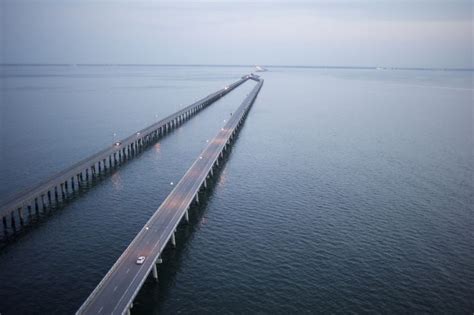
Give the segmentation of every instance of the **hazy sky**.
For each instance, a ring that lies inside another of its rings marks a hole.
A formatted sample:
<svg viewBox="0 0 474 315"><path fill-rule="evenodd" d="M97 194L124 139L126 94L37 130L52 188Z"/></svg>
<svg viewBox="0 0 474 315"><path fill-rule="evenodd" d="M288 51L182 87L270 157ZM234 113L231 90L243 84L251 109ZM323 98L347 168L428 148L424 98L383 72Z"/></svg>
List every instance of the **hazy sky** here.
<svg viewBox="0 0 474 315"><path fill-rule="evenodd" d="M76 1L70 0L44 1L0 0L1 40L1 63L131 63L186 64L251 64L385 66L473 67L473 0L468 0L318 0L302 2L290 1L109 1Z"/></svg>

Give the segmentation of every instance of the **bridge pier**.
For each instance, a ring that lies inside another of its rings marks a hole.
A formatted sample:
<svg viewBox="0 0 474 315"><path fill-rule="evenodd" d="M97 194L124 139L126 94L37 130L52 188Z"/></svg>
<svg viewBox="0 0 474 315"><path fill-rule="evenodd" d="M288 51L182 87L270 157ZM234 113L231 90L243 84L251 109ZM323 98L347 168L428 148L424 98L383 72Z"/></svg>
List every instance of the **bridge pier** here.
<svg viewBox="0 0 474 315"><path fill-rule="evenodd" d="M54 187L55 202L57 205L59 201L58 192L57 186Z"/></svg>
<svg viewBox="0 0 474 315"><path fill-rule="evenodd" d="M199 196L197 191L195 197L195 201L198 205L199 203Z"/></svg>
<svg viewBox="0 0 474 315"><path fill-rule="evenodd" d="M30 220L32 216L31 210L32 210L31 204L28 204L27 206L28 216ZM38 213L37 214L38 216Z"/></svg>
<svg viewBox="0 0 474 315"><path fill-rule="evenodd" d="M14 213L12 210L11 215L11 226L14 232L16 232L16 227Z"/></svg>
<svg viewBox="0 0 474 315"><path fill-rule="evenodd" d="M44 199L45 195L43 193L41 196L42 209L44 213L46 210L47 204L46 206L45 197Z"/></svg>
<svg viewBox="0 0 474 315"><path fill-rule="evenodd" d="M174 231L171 236L171 243L173 247L176 247L176 244L175 231Z"/></svg>
<svg viewBox="0 0 474 315"><path fill-rule="evenodd" d="M65 200L65 196L64 185L62 182L60 185L61 193L61 197L62 197L61 201L64 201Z"/></svg>
<svg viewBox="0 0 474 315"><path fill-rule="evenodd" d="M153 264L152 272L153 278L156 280L154 281L158 281L158 273L156 264Z"/></svg>
<svg viewBox="0 0 474 315"><path fill-rule="evenodd" d="M19 207L18 210L18 214L20 222L20 224L23 228L24 224L24 220L22 211L22 207Z"/></svg>
<svg viewBox="0 0 474 315"><path fill-rule="evenodd" d="M189 222L189 206L188 208L185 212L185 220L188 224Z"/></svg>

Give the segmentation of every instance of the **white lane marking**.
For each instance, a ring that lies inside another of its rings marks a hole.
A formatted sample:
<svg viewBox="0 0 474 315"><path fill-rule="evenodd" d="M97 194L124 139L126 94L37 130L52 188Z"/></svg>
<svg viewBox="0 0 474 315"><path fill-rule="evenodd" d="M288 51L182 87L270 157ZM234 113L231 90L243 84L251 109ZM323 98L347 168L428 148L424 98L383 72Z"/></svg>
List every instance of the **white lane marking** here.
<svg viewBox="0 0 474 315"><path fill-rule="evenodd" d="M117 286L115 286L113 290L115 292L117 290Z"/></svg>
<svg viewBox="0 0 474 315"><path fill-rule="evenodd" d="M130 269L129 267L126 271L127 275L129 273Z"/></svg>
<svg viewBox="0 0 474 315"><path fill-rule="evenodd" d="M102 313L100 312L103 310L103 306L99 309L98 313Z"/></svg>

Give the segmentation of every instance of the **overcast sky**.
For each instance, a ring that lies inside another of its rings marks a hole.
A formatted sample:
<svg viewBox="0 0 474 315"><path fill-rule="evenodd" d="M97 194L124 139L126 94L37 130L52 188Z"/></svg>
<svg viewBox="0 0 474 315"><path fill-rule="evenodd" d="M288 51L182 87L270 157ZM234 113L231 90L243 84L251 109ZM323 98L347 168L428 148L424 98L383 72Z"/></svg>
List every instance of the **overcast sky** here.
<svg viewBox="0 0 474 315"><path fill-rule="evenodd" d="M0 0L1 40L1 63L108 63L169 64L222 64L311 65L387 66L454 67L473 67L473 1L469 0L317 0L304 2L288 1L140 1L42 1Z"/></svg>

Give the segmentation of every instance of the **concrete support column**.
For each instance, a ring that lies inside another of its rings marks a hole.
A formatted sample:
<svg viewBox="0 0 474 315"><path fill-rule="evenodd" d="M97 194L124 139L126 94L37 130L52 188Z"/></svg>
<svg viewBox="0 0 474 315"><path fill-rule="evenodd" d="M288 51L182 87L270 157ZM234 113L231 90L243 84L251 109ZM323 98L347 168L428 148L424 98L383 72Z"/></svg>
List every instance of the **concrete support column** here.
<svg viewBox="0 0 474 315"><path fill-rule="evenodd" d="M185 220L188 224L189 222L189 207L185 212Z"/></svg>
<svg viewBox="0 0 474 315"><path fill-rule="evenodd" d="M56 185L54 188L55 202L58 203L59 201L58 190Z"/></svg>
<svg viewBox="0 0 474 315"><path fill-rule="evenodd" d="M29 218L31 218L32 214L31 212L32 208L30 203L29 205L28 203L27 208Z"/></svg>
<svg viewBox="0 0 474 315"><path fill-rule="evenodd" d="M12 210L11 215L11 226L14 232L16 232L16 225L15 220L14 213Z"/></svg>
<svg viewBox="0 0 474 315"><path fill-rule="evenodd" d="M18 214L20 222L20 225L23 226L24 226L24 220L22 211L22 207L19 207L18 210Z"/></svg>
<svg viewBox="0 0 474 315"><path fill-rule="evenodd" d="M74 176L70 178L71 182L71 187L73 194L75 191L75 183Z"/></svg>
<svg viewBox="0 0 474 315"><path fill-rule="evenodd" d="M60 185L62 200L66 199L65 198L64 184L62 182Z"/></svg>
<svg viewBox="0 0 474 315"><path fill-rule="evenodd" d="M157 282L158 280L158 273L156 264L153 264L152 273L153 277Z"/></svg>
<svg viewBox="0 0 474 315"><path fill-rule="evenodd" d="M205 179L204 182L204 188L208 189L207 188L207 179Z"/></svg>
<svg viewBox="0 0 474 315"><path fill-rule="evenodd" d="M176 247L176 243L175 232L173 232L171 238L171 243L173 247Z"/></svg>
<svg viewBox="0 0 474 315"><path fill-rule="evenodd" d="M89 169L88 168L85 170L86 174L86 181L89 181Z"/></svg>
<svg viewBox="0 0 474 315"><path fill-rule="evenodd" d="M80 176L82 175L78 174L76 176L78 185L78 189L80 189L81 185L81 180Z"/></svg>
<svg viewBox="0 0 474 315"><path fill-rule="evenodd" d="M38 199L36 197L34 200L35 206L35 210L37 214L39 211Z"/></svg>
<svg viewBox="0 0 474 315"><path fill-rule="evenodd" d="M44 199L45 195L43 193L41 196L42 208L44 212L46 210L46 206L45 197Z"/></svg>
<svg viewBox="0 0 474 315"><path fill-rule="evenodd" d="M64 183L65 189L65 193L68 194L69 194L68 183L67 179Z"/></svg>
<svg viewBox="0 0 474 315"><path fill-rule="evenodd" d="M47 194L48 198L48 205L50 206L52 205L52 201L51 192L49 189Z"/></svg>
<svg viewBox="0 0 474 315"><path fill-rule="evenodd" d="M196 203L199 204L199 197L198 193L196 193L195 198Z"/></svg>

